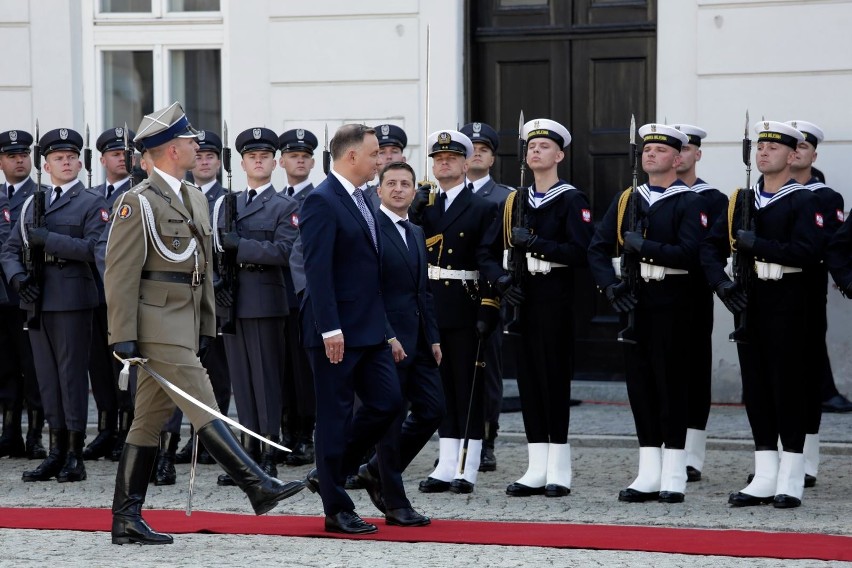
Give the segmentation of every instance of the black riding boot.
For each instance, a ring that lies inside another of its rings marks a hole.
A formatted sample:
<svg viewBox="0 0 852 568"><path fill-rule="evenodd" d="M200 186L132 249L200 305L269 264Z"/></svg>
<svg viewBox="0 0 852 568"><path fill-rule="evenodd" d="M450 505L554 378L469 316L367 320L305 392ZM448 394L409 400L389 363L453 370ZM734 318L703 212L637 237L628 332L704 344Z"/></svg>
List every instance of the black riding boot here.
<svg viewBox="0 0 852 568"><path fill-rule="evenodd" d="M85 432L71 431L67 431L68 439L68 450L65 462L57 477L57 482L74 482L86 480L87 475L82 455L83 451L85 436Z"/></svg>
<svg viewBox="0 0 852 568"><path fill-rule="evenodd" d="M25 471L22 475L22 480L26 482L45 481L52 479L60 473L66 460L66 455L68 450L67 441L67 430L59 430L49 429L49 438L50 450L47 456L39 465L35 470Z"/></svg>
<svg viewBox="0 0 852 568"><path fill-rule="evenodd" d="M264 472L271 477L277 477L278 473L275 460L278 450L272 446L264 443L264 448L259 465ZM277 436L264 436L268 439L276 443L279 443L279 437Z"/></svg>
<svg viewBox="0 0 852 568"><path fill-rule="evenodd" d="M21 428L21 411L10 408L12 407L0 406L0 414L2 414L3 428L0 438L0 458L7 456L12 457L24 457L26 454Z"/></svg>
<svg viewBox="0 0 852 568"><path fill-rule="evenodd" d="M198 430L198 437L229 477L247 494L256 515L261 515L271 510L280 501L296 494L304 488L304 483L300 481L283 482L266 474L249 456L228 427L223 421L215 419Z"/></svg>
<svg viewBox="0 0 852 568"><path fill-rule="evenodd" d="M42 444L42 436L44 424L44 413L42 409L28 409L28 429L26 437L26 452L28 459L32 460L37 459L45 459L47 456L47 452Z"/></svg>
<svg viewBox="0 0 852 568"><path fill-rule="evenodd" d="M147 491L148 482L155 464L158 451L158 447L142 447L129 444L124 444L117 471L113 504L112 543L119 545L135 543L148 545L173 543L173 536L153 531L142 518L141 513Z"/></svg>
<svg viewBox="0 0 852 568"><path fill-rule="evenodd" d="M159 454L158 458L154 483L158 486L167 485L174 485L176 481L175 456L180 439L179 434L168 432L160 432L160 439Z"/></svg>
<svg viewBox="0 0 852 568"><path fill-rule="evenodd" d="M107 457L111 458L112 453L115 447L117 439L116 427L117 421L117 412L99 411L98 416L98 434L93 441L84 448L82 456L84 460L96 460L102 457Z"/></svg>

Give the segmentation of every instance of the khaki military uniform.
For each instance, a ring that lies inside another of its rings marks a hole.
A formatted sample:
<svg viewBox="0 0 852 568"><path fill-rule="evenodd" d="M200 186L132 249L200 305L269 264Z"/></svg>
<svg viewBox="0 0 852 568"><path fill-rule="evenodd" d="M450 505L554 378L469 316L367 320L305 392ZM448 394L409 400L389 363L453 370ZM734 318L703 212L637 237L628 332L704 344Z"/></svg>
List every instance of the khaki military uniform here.
<svg viewBox="0 0 852 568"><path fill-rule="evenodd" d="M197 355L199 335L216 337L215 307L212 283L212 243L207 201L203 194L186 182L181 185L182 203L164 180L154 171L147 180L127 192L116 202L105 257L105 291L108 308L109 342L137 341L141 353L155 371L198 400L218 410L209 378ZM126 442L140 446L156 446L160 431L177 404L197 430L213 419L210 414L163 387L140 368L136 395L135 418ZM172 274L175 281L161 281ZM190 220L195 227L197 237L189 224Z"/></svg>

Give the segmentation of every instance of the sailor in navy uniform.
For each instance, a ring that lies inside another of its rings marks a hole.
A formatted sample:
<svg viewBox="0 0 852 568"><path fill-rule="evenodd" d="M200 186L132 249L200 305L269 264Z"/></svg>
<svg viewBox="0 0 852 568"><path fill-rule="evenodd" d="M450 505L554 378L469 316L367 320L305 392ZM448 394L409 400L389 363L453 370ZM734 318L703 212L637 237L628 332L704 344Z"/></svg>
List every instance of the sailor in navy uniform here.
<svg viewBox="0 0 852 568"><path fill-rule="evenodd" d="M1 287L5 288L6 301L0 303L0 344L6 348L0 372L0 413L3 423L3 432L0 438L0 457L27 457L31 459L44 459L47 455L42 443L42 433L44 422L44 412L42 407L28 333L25 329L26 312L20 309L18 296L4 277ZM5 177L5 183L0 184L0 195L7 198L10 229L15 225L23 205L36 187L30 176L32 165L30 150L33 140L32 135L22 130L10 130L0 133L0 167ZM27 410L29 424L25 443L22 434L22 416L24 405Z"/></svg>
<svg viewBox="0 0 852 568"><path fill-rule="evenodd" d="M677 177L681 148L689 139L680 130L659 124L646 124L637 131L643 140L641 161L650 181L633 190L629 188L617 195L597 229L589 249L589 264L598 287L619 313L634 310L635 343L626 345L626 382L640 447L638 475L628 488L620 491L618 500L630 502L656 501L674 503L683 502L686 484L686 438L689 377L692 363L688 358L693 295L688 274L698 263L698 246L706 231L704 200ZM620 282L612 260L621 254L622 249L640 259L640 277L635 298L627 282ZM635 206L638 223L635 231L628 230L629 221L623 213Z"/></svg>
<svg viewBox="0 0 852 568"><path fill-rule="evenodd" d="M763 177L749 190L741 190L732 195L728 214L719 217L701 247L701 262L709 282L732 313L746 313L745 341L737 344L743 384L743 396L755 444L755 475L746 488L730 495L728 503L736 507L773 503L776 508L798 507L801 503L804 481L804 448L807 404L802 403L808 389L806 381L809 350L806 296L813 293L808 284L808 271L817 270L823 248L825 220L817 196L792 178L791 165L796 160L796 147L805 137L790 125L772 121L760 121L754 126L758 136L756 164ZM749 289L741 290L725 273L726 258L732 249L753 257L755 271ZM744 200L753 203L749 229L743 229L742 205ZM779 436L782 448L780 459L777 445Z"/></svg>
<svg viewBox="0 0 852 568"><path fill-rule="evenodd" d="M285 321L285 360L282 378L282 389L284 397L284 412L282 416L282 443L292 450L285 458L286 464L294 466L310 464L314 462L314 432L316 404L313 375L305 350L302 346L299 316L299 303L289 264L283 268L289 308L289 314ZM278 145L280 151L279 166L286 171L287 183L283 193L296 200L299 209L314 187L309 178L311 172L315 165L314 152L318 145L318 140L312 132L301 128L288 130L279 136Z"/></svg>
<svg viewBox="0 0 852 568"><path fill-rule="evenodd" d="M694 301L693 324L688 331L693 336L687 347L690 351L691 371L684 379L689 381L689 392L688 419L685 445L688 482L700 481L706 453L706 427L709 416L711 400L712 354L712 336L715 299L700 267L695 267L690 273L689 277L694 287L693 295ZM700 195L705 202L701 212L707 216L707 227L712 226L716 219L727 211L728 197L696 175L696 165L702 156L701 143L708 133L698 126L683 124L670 125L687 135L689 142L681 149L681 162L677 169L678 178Z"/></svg>
<svg viewBox="0 0 852 568"><path fill-rule="evenodd" d="M574 319L573 313L575 268L587 265L587 250L594 232L590 205L585 194L559 178L557 170L572 137L563 125L548 119L535 119L524 124L520 135L527 141L527 162L535 177L534 182L529 188L510 195L490 231L488 239L495 260L509 257L516 245L527 252L521 260L524 267L524 280L515 281L516 276L508 272L508 262L500 269L497 262L486 266L499 268L495 271L486 271L486 275L512 312L518 307L521 353L518 379L529 460L527 470L521 478L507 487L506 493L511 496L545 495L551 498L569 495L572 481L571 449L567 439L570 415L570 394L573 371ZM517 199L526 199L527 214L519 221Z"/></svg>
<svg viewBox="0 0 852 568"><path fill-rule="evenodd" d="M5 276L21 298L21 307L31 312L40 294L42 311L38 328L29 330L40 391L50 431L50 453L35 470L23 472L23 481L44 481L54 478L63 483L86 480L86 472L82 456L88 413L88 359L79 355L90 351L93 311L98 304L98 291L92 271L95 245L109 219L108 206L103 196L85 187L77 178L82 166L79 157L83 142L82 137L72 129L61 128L47 132L40 141L45 171L50 177L51 186L45 196L45 227L33 227L32 201L24 205L17 223L0 254ZM26 247L40 247L45 256L43 282L35 283L24 265L24 252Z"/></svg>
<svg viewBox="0 0 852 568"><path fill-rule="evenodd" d="M385 166L391 163L398 162L407 162L403 152L407 145L407 135L403 129L393 124L381 124L374 127L379 143L379 155L380 163L379 172ZM364 190L364 194L374 211L378 211L381 201L377 193L377 185L372 184L368 184Z"/></svg>
<svg viewBox="0 0 852 568"><path fill-rule="evenodd" d="M417 199L412 209L412 218L419 219L427 240L428 275L435 301L443 360L440 368L448 411L439 429L439 461L434 471L419 486L421 492L440 492L471 493L476 483L484 434L483 399L483 379L474 377L478 341L484 345L496 326L499 315L499 304L489 284L480 274L483 265L491 261L484 238L496 215L496 204L475 195L465 184L466 160L474 150L469 137L457 131L448 130L431 133L426 147L433 160L433 173L438 182L439 193L433 205ZM460 461L464 453L463 440L468 423L469 444L467 450L464 472L460 473Z"/></svg>
<svg viewBox="0 0 852 568"><path fill-rule="evenodd" d="M808 381L808 410L806 418L806 433L803 451L805 462L805 487L815 486L819 463L819 431L824 402L835 398L835 403L852 405L837 391L826 346L828 273L826 265L822 261L816 269L806 272L810 290L806 296L806 300L813 303L808 312L808 322L812 327L806 336L810 344L808 371L813 370ZM817 196L824 223L825 244L829 241L844 221L844 201L842 195L825 184L825 180L818 177L812 165L817 157L816 147L824 138L824 132L816 125L807 121L796 120L786 122L801 132L805 139L798 143L796 156L791 166L793 178Z"/></svg>
<svg viewBox="0 0 852 568"><path fill-rule="evenodd" d="M132 411L132 403L129 390L118 390L118 377L121 367L110 350L107 332L107 311L102 279L97 269L93 266L93 273L98 288L99 304L94 310L92 342L89 354L89 375L92 392L98 411L98 435L84 448L83 457L87 460L96 460L102 457L112 457L114 453L116 462L120 454L120 447L115 451L123 442L132 420L125 417L119 418L119 408L125 414ZM101 133L96 142L96 149L101 153L100 162L104 169L106 177L104 183L94 187L93 191L103 196L111 209L118 196L132 187L131 177L126 168L124 148L124 127L113 127ZM134 131L128 131L127 141L135 137Z"/></svg>
<svg viewBox="0 0 852 568"><path fill-rule="evenodd" d="M485 384L485 434L479 471L495 471L497 466L494 445L499 427L499 417L502 407L503 385L502 359L503 343L503 309L501 309L501 320L498 324L498 333L491 334L485 347L485 366L484 370ZM474 122L463 125L460 131L471 139L475 151L468 160L467 181L474 194L501 205L515 189L498 183L491 176L491 171L499 144L499 135L488 123Z"/></svg>
<svg viewBox="0 0 852 568"><path fill-rule="evenodd" d="M278 135L266 128L249 128L237 137L235 145L242 157L241 164L247 175L248 188L237 197L237 214L234 230L225 233L225 221L220 200L214 209L214 218L221 234L214 242L220 251L234 251L239 268L236 298L224 298L230 293L224 289L217 292L217 304L227 308L234 301L236 309L236 334L225 336L225 345L236 406L241 423L278 443L282 411L281 376L283 367L284 319L289 313L283 271L298 233L297 204L295 200L276 191L271 182L278 142ZM260 461L261 468L270 476L277 477L276 454L272 446L264 445ZM219 484L229 484L228 476L222 476Z"/></svg>

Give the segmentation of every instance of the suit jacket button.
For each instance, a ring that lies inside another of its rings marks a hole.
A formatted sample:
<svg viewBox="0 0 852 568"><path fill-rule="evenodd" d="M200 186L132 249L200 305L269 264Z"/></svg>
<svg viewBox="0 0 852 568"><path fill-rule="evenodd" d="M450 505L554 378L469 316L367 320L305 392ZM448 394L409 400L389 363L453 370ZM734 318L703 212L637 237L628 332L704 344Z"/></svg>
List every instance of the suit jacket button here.
<svg viewBox="0 0 852 568"><path fill-rule="evenodd" d="M452 254L453 252L453 250L452 249L448 249L448 254Z"/></svg>
<svg viewBox="0 0 852 568"><path fill-rule="evenodd" d="M460 232L459 235L459 237L464 237L464 232Z"/></svg>
<svg viewBox="0 0 852 568"><path fill-rule="evenodd" d="M444 281L445 286L449 286L450 284L450 282L448 281Z"/></svg>
<svg viewBox="0 0 852 568"><path fill-rule="evenodd" d="M429 247L428 250L430 252L434 251L433 250L433 247Z"/></svg>
<svg viewBox="0 0 852 568"><path fill-rule="evenodd" d="M452 269L451 265L447 265L447 267L446 267L448 270Z"/></svg>

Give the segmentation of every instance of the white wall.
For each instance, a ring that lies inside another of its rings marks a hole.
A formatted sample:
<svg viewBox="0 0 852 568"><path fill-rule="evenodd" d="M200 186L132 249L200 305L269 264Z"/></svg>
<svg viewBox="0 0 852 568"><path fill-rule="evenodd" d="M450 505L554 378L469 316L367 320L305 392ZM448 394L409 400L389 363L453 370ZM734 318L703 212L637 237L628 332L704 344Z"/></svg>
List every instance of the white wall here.
<svg viewBox="0 0 852 568"><path fill-rule="evenodd" d="M658 0L657 119L695 124L708 130L708 136L702 144L703 156L698 168L699 176L727 193L745 183L745 168L740 157L746 109L750 112L751 124L764 117L770 120L807 120L822 126L827 138L819 147L816 166L825 172L829 184L844 196L847 211L852 205L852 184L848 184L848 157L852 151L852 115L849 111L849 95L852 91L852 1L782 0ZM852 304L833 289L829 289L829 351L840 391L852 394L852 343L850 339ZM736 351L726 338L733 326L730 314L717 302L717 322L714 334L714 400L738 401L740 379ZM752 183L760 174L752 167Z"/></svg>

